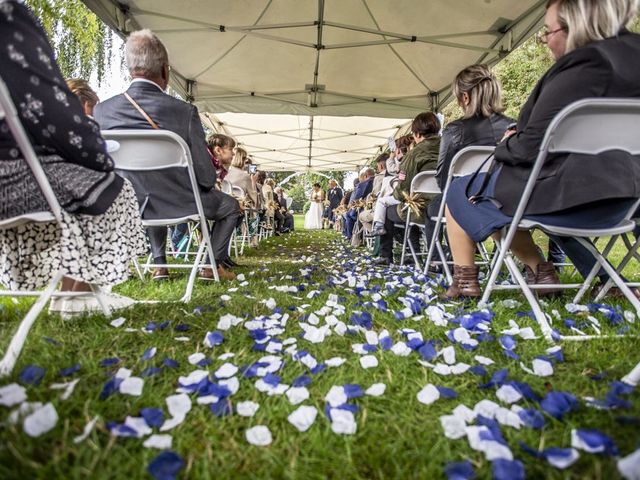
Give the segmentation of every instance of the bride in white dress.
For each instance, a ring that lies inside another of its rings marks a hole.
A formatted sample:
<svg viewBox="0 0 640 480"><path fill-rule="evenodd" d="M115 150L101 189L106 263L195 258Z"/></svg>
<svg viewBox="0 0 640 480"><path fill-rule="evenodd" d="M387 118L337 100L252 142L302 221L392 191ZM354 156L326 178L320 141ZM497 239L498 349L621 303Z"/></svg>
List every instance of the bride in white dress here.
<svg viewBox="0 0 640 480"><path fill-rule="evenodd" d="M311 203L310 207L305 216L304 229L321 229L322 227L323 204L324 198L324 192L321 188L320 183L315 183L310 196Z"/></svg>

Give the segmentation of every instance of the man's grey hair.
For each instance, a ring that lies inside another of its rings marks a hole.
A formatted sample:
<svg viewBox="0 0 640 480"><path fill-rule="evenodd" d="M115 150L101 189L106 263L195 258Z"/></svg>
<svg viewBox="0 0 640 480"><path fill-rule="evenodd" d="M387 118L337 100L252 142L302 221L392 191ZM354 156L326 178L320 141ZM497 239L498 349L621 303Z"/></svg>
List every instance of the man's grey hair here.
<svg viewBox="0 0 640 480"><path fill-rule="evenodd" d="M158 37L150 29L143 29L131 33L127 39L125 49L125 54L127 66L131 75L142 75L146 77L159 77L162 73L163 66L168 64L168 54L166 49Z"/></svg>
<svg viewBox="0 0 640 480"><path fill-rule="evenodd" d="M362 169L361 174L365 177L371 177L375 176L375 172L373 168L369 167L366 167Z"/></svg>

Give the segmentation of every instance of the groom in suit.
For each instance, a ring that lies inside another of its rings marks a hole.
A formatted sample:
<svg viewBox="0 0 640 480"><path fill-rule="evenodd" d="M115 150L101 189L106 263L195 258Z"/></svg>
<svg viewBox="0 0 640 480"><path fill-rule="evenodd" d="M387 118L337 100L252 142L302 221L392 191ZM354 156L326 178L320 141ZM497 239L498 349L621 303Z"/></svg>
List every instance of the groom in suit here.
<svg viewBox="0 0 640 480"><path fill-rule="evenodd" d="M330 226L334 223L334 215L333 210L338 208L343 197L343 193L342 189L338 186L335 179L331 179L329 182L329 190L327 194L327 199L329 202L329 206L326 208L323 216L328 219Z"/></svg>
<svg viewBox="0 0 640 480"><path fill-rule="evenodd" d="M170 70L167 51L159 39L148 29L131 33L126 42L125 55L132 81L127 91L98 104L94 111L95 119L103 130L118 129L160 129L173 131L182 137L190 148L195 173L206 217L215 222L211 235L213 249L220 279L231 279L236 277L229 269L235 264L228 256L228 247L234 229L241 215L240 206L234 198L215 189L216 172L206 145L205 136L196 107L164 93L168 83ZM188 174L183 168L177 167L153 172L118 172L133 183L140 206L143 219L175 218L197 213L196 207ZM147 229L155 264L167 264L165 250L167 231L166 227L152 227ZM156 280L169 277L167 268L156 268L152 277ZM212 269L201 269L200 279L209 280L214 278Z"/></svg>

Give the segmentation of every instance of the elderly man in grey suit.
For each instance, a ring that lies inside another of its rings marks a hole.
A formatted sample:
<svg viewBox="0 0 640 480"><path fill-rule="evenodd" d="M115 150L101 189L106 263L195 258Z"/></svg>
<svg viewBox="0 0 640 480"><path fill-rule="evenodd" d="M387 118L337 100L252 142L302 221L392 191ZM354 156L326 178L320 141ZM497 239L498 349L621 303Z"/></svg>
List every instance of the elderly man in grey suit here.
<svg viewBox="0 0 640 480"><path fill-rule="evenodd" d="M205 214L209 220L216 220L212 232L212 245L220 278L227 279L236 278L228 269L236 265L228 256L228 247L234 229L241 215L240 206L234 198L215 189L216 172L206 146L205 137L196 107L164 93L168 83L170 70L167 51L159 39L149 29L130 33L125 50L127 66L133 79L127 91L98 104L95 109L95 119L104 130L115 129L163 129L172 131L183 137L190 149ZM144 219L171 218L189 215L197 212L187 171L178 167L158 172L120 172L132 182L141 206L141 214ZM147 228L155 264L166 264L165 250L167 231L164 227ZM155 268L153 279L168 278L168 271L164 268ZM201 269L200 279L209 280L214 278L212 269Z"/></svg>

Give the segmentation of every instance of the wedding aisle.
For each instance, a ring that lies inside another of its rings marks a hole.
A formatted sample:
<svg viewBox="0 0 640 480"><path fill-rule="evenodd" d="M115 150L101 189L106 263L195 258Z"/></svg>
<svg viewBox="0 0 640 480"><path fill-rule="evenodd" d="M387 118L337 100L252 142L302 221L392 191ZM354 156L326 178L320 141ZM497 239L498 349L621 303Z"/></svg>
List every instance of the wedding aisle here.
<svg viewBox="0 0 640 480"><path fill-rule="evenodd" d="M352 249L333 231L299 231L269 239L237 261L244 265L235 282L197 284L193 302L139 305L115 319L94 316L68 321L46 315L37 322L12 377L0 380L0 478L304 478L473 478L532 478L565 477L586 478L596 472L612 478L639 465L638 455L617 463L638 448L640 425L640 394L616 382L640 360L637 343L640 322L622 308L605 305L574 306L560 300L544 305L558 330L588 329L595 317L605 333L624 332L628 337L606 342L548 344L543 340L521 297L500 295L488 309L480 311L473 305L439 303L440 278L429 279L406 268L372 267L365 249ZM178 298L187 279L180 278L159 284L130 281L117 291L138 298ZM8 338L26 304L8 301L1 305L0 338Z"/></svg>

